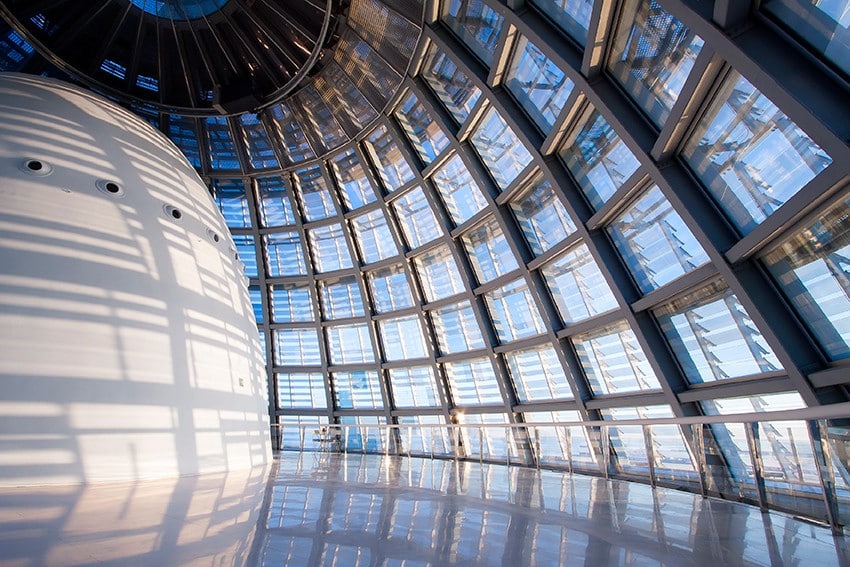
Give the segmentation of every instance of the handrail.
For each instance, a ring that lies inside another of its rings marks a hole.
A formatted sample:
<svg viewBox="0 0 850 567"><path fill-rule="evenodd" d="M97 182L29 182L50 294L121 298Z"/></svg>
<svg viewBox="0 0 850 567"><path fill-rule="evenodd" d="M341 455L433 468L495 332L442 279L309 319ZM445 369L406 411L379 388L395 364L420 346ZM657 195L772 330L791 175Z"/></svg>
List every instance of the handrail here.
<svg viewBox="0 0 850 567"><path fill-rule="evenodd" d="M438 423L414 424L325 424L331 426L383 428L453 428L457 427L476 428L489 428L493 427L516 428L552 426L565 427L575 427L602 426L607 427L627 425L660 425L665 424L688 425L732 423L747 423L773 421L803 421L827 419L850 419L850 402L787 410L733 414L665 418L568 421L509 423L467 423L445 424ZM297 424L272 424L272 427L285 426L297 426ZM493 415L485 414L471 414L472 415Z"/></svg>
<svg viewBox="0 0 850 567"><path fill-rule="evenodd" d="M352 423L287 423L271 424L276 449L311 451L321 456L330 453L367 453L387 455L416 455L534 467L545 467L666 486L710 496L756 504L761 510L776 509L829 524L836 533L843 533L843 526L850 526L850 463L847 458L850 437L844 433L846 423L831 425L829 419L850 420L850 402L802 409L740 414L646 419L509 423L434 423L412 424ZM658 430L657 426L680 426L677 438L668 430ZM711 427L736 424L735 429Z"/></svg>

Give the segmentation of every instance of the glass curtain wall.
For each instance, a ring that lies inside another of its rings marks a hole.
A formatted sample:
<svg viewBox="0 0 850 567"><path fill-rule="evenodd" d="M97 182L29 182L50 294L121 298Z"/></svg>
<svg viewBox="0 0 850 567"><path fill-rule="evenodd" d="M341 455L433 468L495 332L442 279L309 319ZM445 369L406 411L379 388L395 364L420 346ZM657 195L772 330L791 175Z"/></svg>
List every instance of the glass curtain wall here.
<svg viewBox="0 0 850 567"><path fill-rule="evenodd" d="M231 229L249 284L267 354L273 417L281 423L495 424L512 422L700 415L822 405L847 400L850 378L850 196L850 112L847 105L847 1L834 10L798 0L769 0L750 16L749 37L767 47L751 54L717 30L732 26L731 20L708 21L680 0L530 0L520 13L495 0L435 0L434 20L426 22L415 62L389 104L350 142L337 145L337 127L307 136L306 115L317 114L318 93L301 91L302 109L279 104L256 119L198 119L162 116L163 128L207 178ZM649 441L625 425L609 441L623 471L645 474L648 442L664 447L656 467L666 470L697 445L687 430L660 428ZM596 462L580 435L570 441L555 433L538 443L541 462ZM464 441L469 454L492 456L519 449L500 429L486 428ZM705 434L733 466L746 438L730 428L715 427ZM429 432L433 448L416 439L397 440L414 451L444 453L451 439ZM809 29L828 16L833 32L817 35ZM795 79L796 65L806 65L808 86ZM347 441L384 447L386 439ZM693 469L669 473L690 479ZM817 109L805 97L817 92Z"/></svg>

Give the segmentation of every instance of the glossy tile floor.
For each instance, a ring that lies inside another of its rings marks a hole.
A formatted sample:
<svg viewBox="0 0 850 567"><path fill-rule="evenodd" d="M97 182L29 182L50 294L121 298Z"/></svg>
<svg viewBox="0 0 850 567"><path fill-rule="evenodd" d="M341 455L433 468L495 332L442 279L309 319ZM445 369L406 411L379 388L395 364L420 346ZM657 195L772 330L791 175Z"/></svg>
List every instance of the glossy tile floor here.
<svg viewBox="0 0 850 567"><path fill-rule="evenodd" d="M282 453L276 470L264 469L167 481L64 488L0 489L0 565L228 565L428 566L615 565L749 565L850 566L847 538L833 538L829 530L779 514L763 515L755 508L646 485L494 465L374 456Z"/></svg>

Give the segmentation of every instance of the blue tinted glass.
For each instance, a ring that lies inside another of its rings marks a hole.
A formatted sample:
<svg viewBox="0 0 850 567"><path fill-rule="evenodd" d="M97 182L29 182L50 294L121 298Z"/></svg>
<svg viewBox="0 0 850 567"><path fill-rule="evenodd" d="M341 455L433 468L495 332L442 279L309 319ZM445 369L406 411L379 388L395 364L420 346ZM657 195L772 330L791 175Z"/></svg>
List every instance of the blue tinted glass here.
<svg viewBox="0 0 850 567"><path fill-rule="evenodd" d="M303 249L298 232L282 232L263 236L268 264L268 276L275 277L306 274L306 267Z"/></svg>
<svg viewBox="0 0 850 567"><path fill-rule="evenodd" d="M259 120L256 115L249 113L245 113L239 117L239 124L242 130L245 146L252 169L279 168L279 163L273 149L267 132L265 127Z"/></svg>
<svg viewBox="0 0 850 567"><path fill-rule="evenodd" d="M213 170L240 170L239 160L238 162L237 152L229 126L228 122L226 117L209 117L205 119L205 129L210 155L210 165Z"/></svg>
<svg viewBox="0 0 850 567"><path fill-rule="evenodd" d="M592 205L597 211L627 181L640 165L637 159L622 141L611 126L598 111L593 110L584 121L572 142L568 142L560 153L562 158Z"/></svg>
<svg viewBox="0 0 850 567"><path fill-rule="evenodd" d="M257 179L257 183L259 195L259 208L261 224L266 227L289 225L295 224L295 216L291 202L291 192L287 181L282 175Z"/></svg>
<svg viewBox="0 0 850 567"><path fill-rule="evenodd" d="M525 38L522 38L508 74L507 86L536 124L546 133L550 130L565 104L574 87L573 81L566 77L563 71L559 68L535 46Z"/></svg>
<svg viewBox="0 0 850 567"><path fill-rule="evenodd" d="M35 51L33 47L23 39L23 38L16 30L9 30L5 37L0 38L0 71L19 71L23 69L32 56Z"/></svg>
<svg viewBox="0 0 850 567"><path fill-rule="evenodd" d="M246 277L253 278L258 277L258 268L253 236L245 235L233 235L233 239L237 250L238 258L245 266L244 273Z"/></svg>
<svg viewBox="0 0 850 567"><path fill-rule="evenodd" d="M503 24L504 18L481 0L452 0L448 12L444 17L444 21L467 45L488 66L492 64L495 51Z"/></svg>
<svg viewBox="0 0 850 567"><path fill-rule="evenodd" d="M653 186L626 211L612 222L608 229L617 248L640 288L645 294L708 262L709 258L690 230L657 186Z"/></svg>
<svg viewBox="0 0 850 567"><path fill-rule="evenodd" d="M251 226L250 212L246 195L243 183L240 178L233 180L213 180L213 189L216 201L224 217L228 227L235 228L243 228Z"/></svg>
<svg viewBox="0 0 850 567"><path fill-rule="evenodd" d="M850 228L849 224L850 199L846 197L828 209L806 228L789 238L778 248L763 258L769 270L803 320L810 328L830 359L836 360L850 357Z"/></svg>
<svg viewBox="0 0 850 567"><path fill-rule="evenodd" d="M167 134L195 168L201 168L201 161L197 126L194 119L190 117L184 117L176 115L169 115Z"/></svg>
<svg viewBox="0 0 850 567"><path fill-rule="evenodd" d="M593 8L594 0L529 0L552 19L571 36L582 45L585 44Z"/></svg>
<svg viewBox="0 0 850 567"><path fill-rule="evenodd" d="M711 107L688 141L682 153L685 160L741 232L746 234L762 222L832 162L831 158L770 100L737 72L732 72L724 82Z"/></svg>
<svg viewBox="0 0 850 567"><path fill-rule="evenodd" d="M229 0L131 0L132 4L148 13L158 16L165 19L182 20L196 19L214 13L226 5Z"/></svg>
<svg viewBox="0 0 850 567"><path fill-rule="evenodd" d="M263 315L262 296L262 290L256 286L250 286L249 290L253 311L257 322L262 323L264 319Z"/></svg>

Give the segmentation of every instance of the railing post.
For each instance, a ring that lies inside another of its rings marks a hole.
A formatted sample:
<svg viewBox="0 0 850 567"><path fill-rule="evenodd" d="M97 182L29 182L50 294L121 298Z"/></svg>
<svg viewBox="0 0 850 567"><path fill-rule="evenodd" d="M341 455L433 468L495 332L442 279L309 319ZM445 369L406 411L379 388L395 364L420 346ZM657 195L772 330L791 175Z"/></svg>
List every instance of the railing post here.
<svg viewBox="0 0 850 567"><path fill-rule="evenodd" d="M599 441L601 445L601 453L603 461L602 466L604 478L609 479L612 467L611 456L611 450L607 426L599 426Z"/></svg>
<svg viewBox="0 0 850 567"><path fill-rule="evenodd" d="M759 444L759 430L758 423L754 422L749 422L744 424L747 438L747 443L749 449L760 510L765 513L768 509L767 494L764 479L764 473L763 466Z"/></svg>
<svg viewBox="0 0 850 567"><path fill-rule="evenodd" d="M573 472L572 451L572 442L571 438L572 434L572 427L565 427L565 433L566 449L568 464L568 469L570 474L574 473Z"/></svg>
<svg viewBox="0 0 850 567"><path fill-rule="evenodd" d="M644 439L649 471L650 480L650 484L653 489L656 488L655 459L655 455L652 437L651 425L642 425L641 428Z"/></svg>
<svg viewBox="0 0 850 567"><path fill-rule="evenodd" d="M832 458L828 440L828 433L826 420L808 420L806 423L813 449L818 476L820 480L824 502L826 507L827 518L834 534L843 534L840 524L839 507L835 487L835 479L832 464Z"/></svg>
<svg viewBox="0 0 850 567"><path fill-rule="evenodd" d="M693 441L694 455L696 461L695 465L699 476L701 497L706 498L708 493L708 481L707 458L705 451L705 445L703 424L695 424L690 426L691 436Z"/></svg>
<svg viewBox="0 0 850 567"><path fill-rule="evenodd" d="M483 429L482 427L478 427L479 445L479 462L483 467Z"/></svg>

